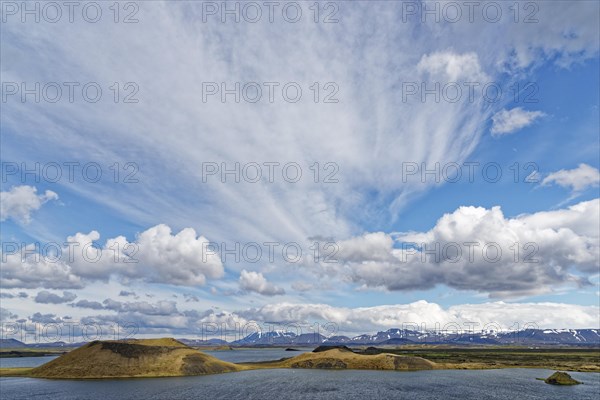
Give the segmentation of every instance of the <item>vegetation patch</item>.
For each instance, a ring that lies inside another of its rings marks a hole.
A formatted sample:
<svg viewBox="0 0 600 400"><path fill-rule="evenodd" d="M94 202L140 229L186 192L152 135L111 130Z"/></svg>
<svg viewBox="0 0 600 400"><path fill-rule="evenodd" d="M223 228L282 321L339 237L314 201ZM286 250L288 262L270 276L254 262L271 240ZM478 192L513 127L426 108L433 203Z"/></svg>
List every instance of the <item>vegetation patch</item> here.
<svg viewBox="0 0 600 400"><path fill-rule="evenodd" d="M568 373L558 371L554 373L549 377L544 380L545 383L555 385L575 385L580 384L582 383L572 378Z"/></svg>

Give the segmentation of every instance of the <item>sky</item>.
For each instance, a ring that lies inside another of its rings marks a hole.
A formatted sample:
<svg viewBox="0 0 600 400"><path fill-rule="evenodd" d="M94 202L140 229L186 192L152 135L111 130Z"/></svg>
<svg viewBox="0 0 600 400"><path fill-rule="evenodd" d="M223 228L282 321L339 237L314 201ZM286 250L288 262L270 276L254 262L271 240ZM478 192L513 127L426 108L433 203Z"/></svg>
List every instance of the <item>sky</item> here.
<svg viewBox="0 0 600 400"><path fill-rule="evenodd" d="M203 2L197 1L81 2L71 8L60 4L2 2L1 57L2 267L0 271L2 334L28 341L46 339L23 333L23 326L55 326L71 326L77 339L119 331L122 335L237 338L256 328L352 335L417 325L427 330L453 323L478 329L561 328L600 328L599 74L600 6L596 1L497 2L395 1L283 2Z"/></svg>

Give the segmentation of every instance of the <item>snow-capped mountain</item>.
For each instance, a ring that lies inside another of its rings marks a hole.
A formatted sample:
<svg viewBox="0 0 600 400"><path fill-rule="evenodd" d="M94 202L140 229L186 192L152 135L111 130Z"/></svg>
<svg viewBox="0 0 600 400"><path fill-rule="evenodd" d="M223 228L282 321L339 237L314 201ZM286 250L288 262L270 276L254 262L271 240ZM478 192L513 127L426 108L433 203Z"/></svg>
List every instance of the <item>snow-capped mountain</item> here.
<svg viewBox="0 0 600 400"><path fill-rule="evenodd" d="M323 343L327 337L317 333L307 333L298 335L294 332L276 331L260 332L255 332L250 334L242 339L232 342L233 345L317 345Z"/></svg>
<svg viewBox="0 0 600 400"><path fill-rule="evenodd" d="M327 338L317 333L310 333L298 335L292 332L275 331L267 332L256 332L230 344L237 345L310 345L318 344L335 345L372 345L376 344L383 345L387 344L396 345L415 343L448 344L512 344L531 345L535 344L544 345L556 344L571 345L600 345L600 329L529 329L517 331L504 331L500 332L486 331L460 333L433 331L419 331L404 329L389 329L372 335L366 334L350 337L339 335Z"/></svg>
<svg viewBox="0 0 600 400"><path fill-rule="evenodd" d="M373 334L364 334L352 337L340 335L332 336L328 338L318 333L311 333L297 334L293 332L281 331L253 332L242 339L230 342L220 339L199 340L195 339L178 339L189 346L225 345L230 344L236 346L299 346L338 345L355 346L372 345L399 345L415 343L426 344L449 344L464 345L468 344L513 345L561 345L600 346L600 329L529 329L517 331L456 333L435 331L419 331L404 329L391 329ZM0 348L60 347L75 347L85 343L66 343L62 342L26 344L14 339L0 339Z"/></svg>

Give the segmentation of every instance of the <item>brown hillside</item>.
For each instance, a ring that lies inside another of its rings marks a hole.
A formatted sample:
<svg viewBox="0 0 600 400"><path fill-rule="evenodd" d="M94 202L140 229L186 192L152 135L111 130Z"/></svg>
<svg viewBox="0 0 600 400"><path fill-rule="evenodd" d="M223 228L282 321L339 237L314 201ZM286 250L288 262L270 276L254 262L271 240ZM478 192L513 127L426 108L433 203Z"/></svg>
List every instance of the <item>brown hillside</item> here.
<svg viewBox="0 0 600 400"><path fill-rule="evenodd" d="M33 369L30 376L46 378L83 379L108 378L139 377L179 376L209 374L238 371L245 368L223 361L193 349L173 339L165 338L161 339L111 341L95 341L87 344L39 367Z"/></svg>
<svg viewBox="0 0 600 400"><path fill-rule="evenodd" d="M362 369L385 370L427 370L436 369L437 365L435 363L420 357L404 356L384 353L375 355L366 355L358 354L342 349L332 349L315 353L306 353L281 362L281 367L302 368L335 369Z"/></svg>

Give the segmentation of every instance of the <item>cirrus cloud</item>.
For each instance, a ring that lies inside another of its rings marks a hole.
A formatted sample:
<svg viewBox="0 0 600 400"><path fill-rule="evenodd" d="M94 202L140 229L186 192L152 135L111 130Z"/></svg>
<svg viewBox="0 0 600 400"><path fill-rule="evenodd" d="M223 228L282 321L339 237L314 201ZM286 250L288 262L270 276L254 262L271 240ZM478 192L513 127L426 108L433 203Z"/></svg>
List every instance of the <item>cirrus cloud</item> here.
<svg viewBox="0 0 600 400"><path fill-rule="evenodd" d="M540 111L528 111L524 110L520 107L517 107L510 110L503 109L492 116L493 125L492 123L491 132L493 136L498 136L515 133L517 131L534 123L538 119L546 115L546 114Z"/></svg>
<svg viewBox="0 0 600 400"><path fill-rule="evenodd" d="M554 184L558 185L562 187L569 188L576 193L580 192L590 187L597 187L600 182L600 172L598 169L584 163L582 163L576 168L568 170L566 169L562 169L556 172L551 173L542 180L541 185L544 186Z"/></svg>

